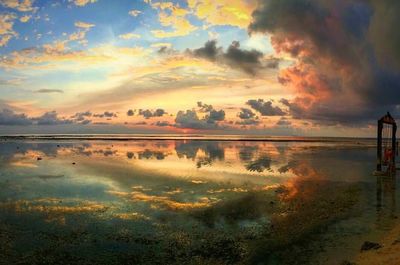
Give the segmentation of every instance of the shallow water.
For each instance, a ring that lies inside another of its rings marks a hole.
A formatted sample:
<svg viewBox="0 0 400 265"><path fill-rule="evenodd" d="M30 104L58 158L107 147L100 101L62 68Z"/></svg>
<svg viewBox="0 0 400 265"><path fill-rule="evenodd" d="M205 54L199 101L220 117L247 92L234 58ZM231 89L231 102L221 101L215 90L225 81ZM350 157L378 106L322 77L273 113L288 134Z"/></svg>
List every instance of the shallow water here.
<svg viewBox="0 0 400 265"><path fill-rule="evenodd" d="M344 260L351 260L359 251L361 244L366 240L377 240L396 223L399 210L395 179L371 176L375 166L375 148L370 141L331 141L299 142L291 141L177 140L172 139L119 141L103 140L54 139L16 140L8 139L0 143L0 239L3 243L0 248L0 259L7 263L36 264L72 264L270 264L339 264Z"/></svg>

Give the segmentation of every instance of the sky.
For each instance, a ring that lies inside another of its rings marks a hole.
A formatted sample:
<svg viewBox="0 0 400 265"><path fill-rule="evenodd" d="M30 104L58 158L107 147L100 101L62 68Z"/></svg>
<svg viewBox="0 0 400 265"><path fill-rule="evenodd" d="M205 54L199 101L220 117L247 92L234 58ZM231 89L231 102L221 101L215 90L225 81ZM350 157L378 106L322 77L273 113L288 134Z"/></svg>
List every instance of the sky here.
<svg viewBox="0 0 400 265"><path fill-rule="evenodd" d="M396 27L400 22L400 1L392 0L195 0L172 1L134 0L0 0L0 134L55 133L125 133L298 135L303 136L375 136L376 120L390 111L396 119L400 113L400 34Z"/></svg>

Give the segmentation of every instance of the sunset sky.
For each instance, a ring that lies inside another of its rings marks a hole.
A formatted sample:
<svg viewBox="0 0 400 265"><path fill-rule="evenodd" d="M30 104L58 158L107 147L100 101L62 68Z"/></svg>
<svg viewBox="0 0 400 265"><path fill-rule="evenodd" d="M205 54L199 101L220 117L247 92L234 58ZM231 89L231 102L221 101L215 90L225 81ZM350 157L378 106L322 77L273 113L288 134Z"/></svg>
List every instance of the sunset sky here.
<svg viewBox="0 0 400 265"><path fill-rule="evenodd" d="M395 118L400 117L400 33L396 27L400 24L400 1L392 0L198 0L176 1L130 0L0 0L0 134L47 133L177 133L354 136L374 136L376 119L390 111Z"/></svg>

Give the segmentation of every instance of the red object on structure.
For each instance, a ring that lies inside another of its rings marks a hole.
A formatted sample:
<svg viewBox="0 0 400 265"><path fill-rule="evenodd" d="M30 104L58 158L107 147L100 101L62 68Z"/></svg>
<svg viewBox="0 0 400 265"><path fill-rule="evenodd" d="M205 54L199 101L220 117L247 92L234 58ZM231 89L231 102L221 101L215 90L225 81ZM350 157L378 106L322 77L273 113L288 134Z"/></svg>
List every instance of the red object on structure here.
<svg viewBox="0 0 400 265"><path fill-rule="evenodd" d="M386 149L384 152L384 162L387 163L391 163L393 158L393 153L392 149L388 148L390 149Z"/></svg>

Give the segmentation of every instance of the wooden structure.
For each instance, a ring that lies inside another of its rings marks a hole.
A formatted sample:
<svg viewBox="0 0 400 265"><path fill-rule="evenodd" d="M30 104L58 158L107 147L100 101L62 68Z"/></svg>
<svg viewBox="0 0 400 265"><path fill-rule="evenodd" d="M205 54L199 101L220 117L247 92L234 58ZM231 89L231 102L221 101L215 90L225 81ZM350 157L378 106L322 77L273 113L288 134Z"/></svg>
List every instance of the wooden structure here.
<svg viewBox="0 0 400 265"><path fill-rule="evenodd" d="M397 126L395 121L389 112L384 116L378 120L377 143L377 165L376 169L378 172L382 171L382 165L388 166L388 170L389 169L395 170L395 158L397 150L396 149L396 136Z"/></svg>

